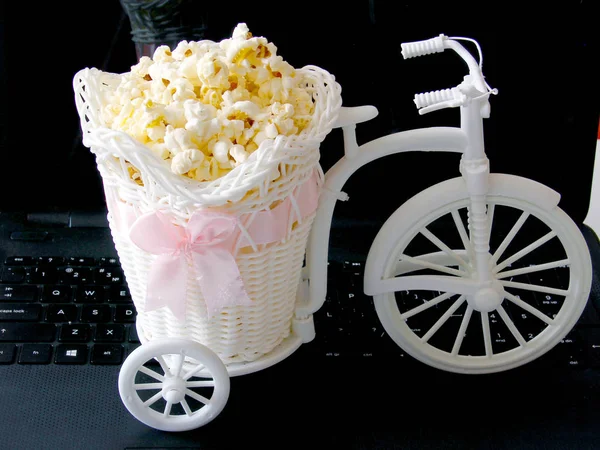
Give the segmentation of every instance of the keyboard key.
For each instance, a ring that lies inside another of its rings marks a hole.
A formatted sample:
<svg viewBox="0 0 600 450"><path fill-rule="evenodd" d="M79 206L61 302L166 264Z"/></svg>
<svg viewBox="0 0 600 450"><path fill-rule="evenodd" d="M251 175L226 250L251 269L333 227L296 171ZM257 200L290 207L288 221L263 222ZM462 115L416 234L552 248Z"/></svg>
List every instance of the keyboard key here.
<svg viewBox="0 0 600 450"><path fill-rule="evenodd" d="M37 321L40 317L42 311L42 307L40 304L18 303L5 303L0 305L0 321Z"/></svg>
<svg viewBox="0 0 600 450"><path fill-rule="evenodd" d="M6 258L5 263L5 265L10 266L21 266L30 265L34 263L33 259L32 257L24 256L25 257L21 256L17 257L10 257Z"/></svg>
<svg viewBox="0 0 600 450"><path fill-rule="evenodd" d="M97 322L95 323L108 322L111 318L111 313L110 306L106 305L84 305L82 309L81 320L83 322Z"/></svg>
<svg viewBox="0 0 600 450"><path fill-rule="evenodd" d="M87 324L63 324L60 331L59 338L59 342L87 342L90 337L90 326Z"/></svg>
<svg viewBox="0 0 600 450"><path fill-rule="evenodd" d="M0 344L0 364L11 364L14 360L14 356L16 352L16 344Z"/></svg>
<svg viewBox="0 0 600 450"><path fill-rule="evenodd" d="M91 266L95 265L95 259L90 257L71 257L67 259L67 264L70 266Z"/></svg>
<svg viewBox="0 0 600 450"><path fill-rule="evenodd" d="M57 282L58 278L58 273L57 268L53 267L41 266L39 267L32 267L28 274L28 282L32 284L53 284Z"/></svg>
<svg viewBox="0 0 600 450"><path fill-rule="evenodd" d="M104 301L104 292L105 290L103 286L78 286L75 298L75 302L84 303L99 303Z"/></svg>
<svg viewBox="0 0 600 450"><path fill-rule="evenodd" d="M344 261L342 264L342 269L343 271L352 273L361 275L360 274L364 273L364 262L358 261Z"/></svg>
<svg viewBox="0 0 600 450"><path fill-rule="evenodd" d="M108 294L108 303L132 303L131 295L127 286L110 286Z"/></svg>
<svg viewBox="0 0 600 450"><path fill-rule="evenodd" d="M124 278L123 273L121 269L117 267L103 267L95 269L94 274L94 282L98 284L107 285L120 285L124 283Z"/></svg>
<svg viewBox="0 0 600 450"><path fill-rule="evenodd" d="M25 268L21 267L5 267L2 272L0 279L3 283L20 283L25 280L26 274Z"/></svg>
<svg viewBox="0 0 600 450"><path fill-rule="evenodd" d="M49 305L46 316L46 320L49 322L69 322L76 321L78 313L76 305Z"/></svg>
<svg viewBox="0 0 600 450"><path fill-rule="evenodd" d="M130 323L135 322L136 311L134 307L132 306L121 305L117 305L115 309L114 322L121 323Z"/></svg>
<svg viewBox="0 0 600 450"><path fill-rule="evenodd" d="M587 329L587 345L586 343L587 356L590 366L596 368L600 367L600 328L593 328L591 329Z"/></svg>
<svg viewBox="0 0 600 450"><path fill-rule="evenodd" d="M119 259L115 257L103 257L99 259L99 265L105 267L116 266L120 266Z"/></svg>
<svg viewBox="0 0 600 450"><path fill-rule="evenodd" d="M43 302L52 303L70 303L71 299L72 290L70 286L60 285L48 285L43 287L42 300Z"/></svg>
<svg viewBox="0 0 600 450"><path fill-rule="evenodd" d="M585 364L583 346L581 341L581 337L577 331L571 331L548 355L552 355L553 361L556 365L560 367L583 368Z"/></svg>
<svg viewBox="0 0 600 450"><path fill-rule="evenodd" d="M130 329L129 337L128 342L133 343L139 343L140 341L139 337L137 333L137 329L135 326L131 326Z"/></svg>
<svg viewBox="0 0 600 450"><path fill-rule="evenodd" d="M37 300L38 290L37 286L22 285L20 286L7 285L5 286L0 286L0 302L7 301L13 302L17 301L32 302Z"/></svg>
<svg viewBox="0 0 600 450"><path fill-rule="evenodd" d="M59 279L61 283L68 284L78 285L83 284L88 284L92 282L92 273L90 269L86 268L81 268L68 266L63 268L59 272Z"/></svg>
<svg viewBox="0 0 600 450"><path fill-rule="evenodd" d="M51 362L53 346L49 344L24 344L21 349L18 362L21 364L47 364Z"/></svg>
<svg viewBox="0 0 600 450"><path fill-rule="evenodd" d="M123 325L117 324L113 324L109 325L105 324L97 324L94 339L95 342L113 342L118 343L123 342L125 334L125 329Z"/></svg>
<svg viewBox="0 0 600 450"><path fill-rule="evenodd" d="M538 298L539 310L548 316L548 317L553 318L558 314L564 302L564 297L553 295L541 293L537 295Z"/></svg>
<svg viewBox="0 0 600 450"><path fill-rule="evenodd" d="M96 365L117 365L122 363L123 357L123 348L121 345L109 344L97 344L93 346L91 357L91 364Z"/></svg>
<svg viewBox="0 0 600 450"><path fill-rule="evenodd" d="M55 358L55 364L85 364L87 361L87 354L88 350L86 344L60 344L56 347Z"/></svg>
<svg viewBox="0 0 600 450"><path fill-rule="evenodd" d="M0 324L0 341L9 342L50 342L54 341L56 333L56 327L54 324L46 323L14 323L4 322Z"/></svg>
<svg viewBox="0 0 600 450"><path fill-rule="evenodd" d="M57 266L62 265L66 262L64 257L40 257L36 258L36 260L37 265L50 266Z"/></svg>

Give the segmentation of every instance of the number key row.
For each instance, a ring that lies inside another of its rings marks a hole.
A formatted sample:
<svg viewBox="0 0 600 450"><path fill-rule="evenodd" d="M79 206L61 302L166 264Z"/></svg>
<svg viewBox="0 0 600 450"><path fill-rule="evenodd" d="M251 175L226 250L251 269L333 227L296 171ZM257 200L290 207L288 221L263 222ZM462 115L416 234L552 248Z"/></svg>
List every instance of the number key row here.
<svg viewBox="0 0 600 450"><path fill-rule="evenodd" d="M119 285L124 283L124 276L122 270L118 267L103 267L91 268L71 266L58 267L52 266L44 266L22 267L17 266L15 267L5 267L0 274L0 281L3 283L19 283L26 282L32 284L64 284L73 285L90 284L92 283L102 285Z"/></svg>
<svg viewBox="0 0 600 450"><path fill-rule="evenodd" d="M96 260L95 258L87 257L54 257L42 256L38 257L24 256L19 256L17 257L8 257L5 261L5 265L10 266L26 266L38 264L39 265L45 265L56 266L60 265L87 266L92 266L97 264L101 266L118 266L119 262L118 258L112 257L103 257Z"/></svg>

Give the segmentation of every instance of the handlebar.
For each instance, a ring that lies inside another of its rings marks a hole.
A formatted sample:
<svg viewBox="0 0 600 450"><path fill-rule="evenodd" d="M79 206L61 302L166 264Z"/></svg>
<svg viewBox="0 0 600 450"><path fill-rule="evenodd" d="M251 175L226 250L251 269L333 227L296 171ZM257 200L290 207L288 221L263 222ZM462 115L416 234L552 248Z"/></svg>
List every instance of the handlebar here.
<svg viewBox="0 0 600 450"><path fill-rule="evenodd" d="M414 101L418 109L420 114L423 114L447 107L456 107L465 103L467 99L465 94L464 94L456 87L454 88L428 92L415 95Z"/></svg>
<svg viewBox="0 0 600 450"><path fill-rule="evenodd" d="M424 56L429 54L443 52L444 50L444 40L448 38L441 33L439 36L431 39L425 40L406 43L401 43L402 54L405 59L421 56Z"/></svg>
<svg viewBox="0 0 600 450"><path fill-rule="evenodd" d="M455 88L428 92L415 95L414 101L421 114L448 107L456 107L466 104L469 100L495 93L486 83L482 72L482 56L478 43L472 40L477 46L481 62L476 61L472 54L461 45L456 39L467 39L465 38L450 38L441 34L437 37L425 40L405 43L401 43L402 54L405 59L442 52L446 49L454 50L466 63L469 69L469 76L465 77L465 81Z"/></svg>

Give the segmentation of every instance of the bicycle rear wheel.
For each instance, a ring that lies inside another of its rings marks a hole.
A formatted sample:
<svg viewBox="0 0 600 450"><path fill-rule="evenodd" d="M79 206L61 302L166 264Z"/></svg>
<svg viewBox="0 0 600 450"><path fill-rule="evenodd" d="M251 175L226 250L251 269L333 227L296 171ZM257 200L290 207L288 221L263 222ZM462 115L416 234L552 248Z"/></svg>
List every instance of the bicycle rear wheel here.
<svg viewBox="0 0 600 450"><path fill-rule="evenodd" d="M493 276L503 288L501 303L492 309L479 308L470 296L429 290L425 284L419 290L392 292L374 296L377 314L386 331L397 344L416 359L440 369L463 373L491 373L514 368L538 358L559 343L577 322L588 300L592 275L589 251L578 227L559 207L544 209L523 198L493 194L487 198L489 223L491 230L490 250ZM465 279L475 279L468 221L469 198L463 183L450 180L432 187L416 196L404 205L391 217L403 217L393 230L394 237L378 235L375 242L380 239L390 242L389 251L377 279L383 280L402 276L441 275ZM417 214L413 205L429 205L428 213Z"/></svg>

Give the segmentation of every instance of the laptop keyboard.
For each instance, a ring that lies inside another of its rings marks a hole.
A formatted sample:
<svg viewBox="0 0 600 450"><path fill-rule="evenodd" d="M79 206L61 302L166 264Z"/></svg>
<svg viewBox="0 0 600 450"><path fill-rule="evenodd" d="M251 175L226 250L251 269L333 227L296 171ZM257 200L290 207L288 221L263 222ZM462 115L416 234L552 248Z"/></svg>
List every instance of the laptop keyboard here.
<svg viewBox="0 0 600 450"><path fill-rule="evenodd" d="M87 257L16 257L6 258L0 274L0 364L71 364L120 365L127 354L139 345L135 324L135 309L117 258L108 257L96 259Z"/></svg>
<svg viewBox="0 0 600 450"><path fill-rule="evenodd" d="M363 294L364 263L360 261L329 262L327 297L323 307L314 314L316 337L311 345L314 352L323 357L337 359L375 358L385 360L392 358L409 363L421 364L405 353L388 335L378 319L372 297ZM544 367L566 368L578 370L587 368L600 369L600 316L590 301L573 330L554 348L531 364L540 364ZM537 328L539 322L524 311L504 306L528 340L536 336L541 330ZM497 327L502 321L490 312L490 322L494 352L509 350L509 330ZM430 293L425 291L411 291L409 297L405 294L398 295L396 300L413 308L432 298ZM562 306L546 296L537 301L536 306L543 312L549 316L555 315ZM419 329L421 323L408 321L415 334L422 335L428 328ZM446 340L454 343L455 333ZM462 318L462 314L456 314L457 318Z"/></svg>
<svg viewBox="0 0 600 450"><path fill-rule="evenodd" d="M0 364L120 365L128 354L140 345L135 326L135 308L126 284L118 259L110 257L96 259L88 257L40 257L21 256L7 258L0 270ZM387 334L378 320L372 298L363 294L364 264L361 260L329 263L327 298L323 306L315 315L316 339L308 346L320 356L333 359L394 358L408 362L414 361L398 347ZM575 369L600 368L600 318L590 302L575 328L559 345L542 357L553 366ZM551 316L556 305L549 302L541 302L540 309ZM506 341L499 331L494 338L494 348L501 348ZM403 302L426 301L425 295L423 299L401 298ZM491 314L492 327L495 318Z"/></svg>

